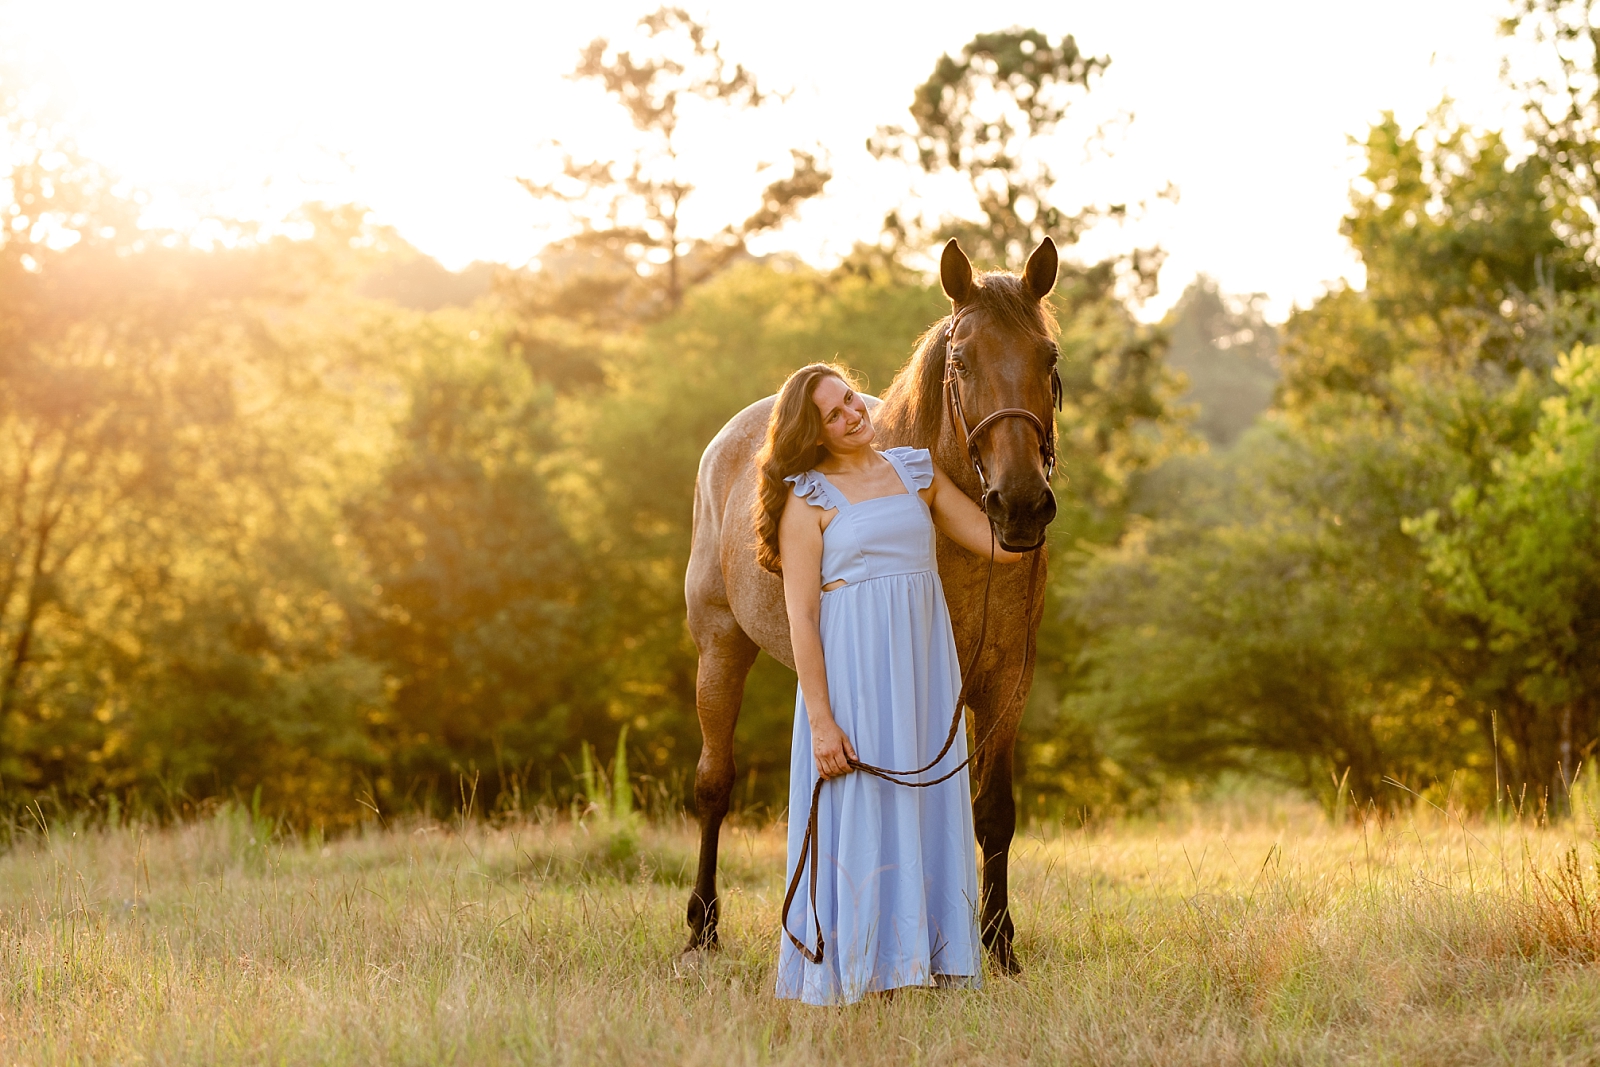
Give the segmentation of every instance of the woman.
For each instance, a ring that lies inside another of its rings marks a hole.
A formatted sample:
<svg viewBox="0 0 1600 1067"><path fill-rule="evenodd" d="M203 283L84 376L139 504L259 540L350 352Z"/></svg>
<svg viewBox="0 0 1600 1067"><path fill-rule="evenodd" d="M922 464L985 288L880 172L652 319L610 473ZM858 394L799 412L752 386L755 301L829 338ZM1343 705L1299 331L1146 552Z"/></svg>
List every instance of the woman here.
<svg viewBox="0 0 1600 1067"><path fill-rule="evenodd" d="M959 667L949 616L936 568L934 527L968 550L1009 563L1022 556L993 547L986 517L920 448L873 449L875 433L864 399L839 367L816 362L792 374L779 394L757 462L762 480L756 518L758 560L782 576L799 686L792 746L788 870L805 861L801 847L816 776L832 779L821 791L816 915L828 947L821 963L811 963L785 938L780 948L777 996L819 1004L852 1003L866 994L910 986L976 986L980 971L974 831L965 769L936 787L919 789L851 771L851 759L891 769L919 769L939 754L960 689ZM815 927L806 893L788 920L796 936L808 941ZM940 763L916 780L936 779L966 759L964 734Z"/></svg>

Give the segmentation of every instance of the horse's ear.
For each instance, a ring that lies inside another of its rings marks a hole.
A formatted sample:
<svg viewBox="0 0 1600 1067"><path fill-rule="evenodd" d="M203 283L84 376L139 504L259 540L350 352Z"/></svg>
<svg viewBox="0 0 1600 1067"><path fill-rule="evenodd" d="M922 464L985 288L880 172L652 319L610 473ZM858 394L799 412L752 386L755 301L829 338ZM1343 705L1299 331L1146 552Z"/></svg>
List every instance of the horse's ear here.
<svg viewBox="0 0 1600 1067"><path fill-rule="evenodd" d="M959 247L956 238L951 238L944 247L941 259L940 277L943 291L956 306L966 302L971 295L973 278L971 264L967 257Z"/></svg>
<svg viewBox="0 0 1600 1067"><path fill-rule="evenodd" d="M1047 296L1053 289L1056 283L1059 263L1057 249L1052 239L1047 235L1030 256L1025 267L1024 276L1032 293L1040 300Z"/></svg>

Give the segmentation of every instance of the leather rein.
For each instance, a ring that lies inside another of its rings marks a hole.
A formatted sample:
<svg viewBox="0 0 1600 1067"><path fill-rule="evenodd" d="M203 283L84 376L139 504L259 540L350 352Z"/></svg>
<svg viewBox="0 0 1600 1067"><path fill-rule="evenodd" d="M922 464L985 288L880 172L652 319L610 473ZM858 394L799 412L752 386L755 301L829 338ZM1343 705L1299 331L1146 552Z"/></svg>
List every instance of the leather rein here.
<svg viewBox="0 0 1600 1067"><path fill-rule="evenodd" d="M818 830L821 791L828 779L819 775L814 785L805 833L800 848L800 859L789 882L782 907L781 922L786 936L807 961L818 965L825 959L825 942L817 902L820 837ZM961 730L973 668L986 640L997 536L990 519L991 542L978 636L961 675L961 686L954 703L949 730L939 753L924 766L911 770L892 770L853 759L847 761L853 770L911 788L929 788L949 780L966 768L986 746L1001 723L998 716L971 752L955 768L929 781L906 781L933 770L950 751ZM979 480L982 496L980 503L987 517L987 504L991 489L975 442L981 432L1005 418L1023 418L1039 433L1041 454L1045 462L1047 483L1053 474L1056 460L1054 436L1034 413L1022 408L1006 408L990 414L969 430L964 414L950 342L966 307L953 313L943 335L946 357L944 384L947 408L952 410L967 446L968 455ZM816 946L815 951L789 929L788 914L809 865L809 900L815 926ZM1024 619L1032 620L1035 590L1038 585L1042 541L1028 550L1032 556ZM1005 707L1014 703L1036 651L1037 634L1029 634L1022 668ZM1051 366L1052 397L1058 410L1062 403L1062 385L1057 370Z"/></svg>

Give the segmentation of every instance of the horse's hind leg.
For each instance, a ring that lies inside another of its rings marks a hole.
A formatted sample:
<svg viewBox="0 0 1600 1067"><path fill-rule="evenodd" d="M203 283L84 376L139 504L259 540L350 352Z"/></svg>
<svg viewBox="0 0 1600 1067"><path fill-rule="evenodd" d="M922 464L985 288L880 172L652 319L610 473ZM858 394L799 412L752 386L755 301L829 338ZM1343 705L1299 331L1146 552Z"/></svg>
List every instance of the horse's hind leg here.
<svg viewBox="0 0 1600 1067"><path fill-rule="evenodd" d="M735 775L733 739L747 675L759 650L728 612L712 620L695 618L694 634L700 650L696 688L697 709L703 740L695 777L695 798L701 833L699 857L695 886L688 905L687 920L691 930L689 949L715 947L718 937L719 904L715 885L720 827L728 811Z"/></svg>

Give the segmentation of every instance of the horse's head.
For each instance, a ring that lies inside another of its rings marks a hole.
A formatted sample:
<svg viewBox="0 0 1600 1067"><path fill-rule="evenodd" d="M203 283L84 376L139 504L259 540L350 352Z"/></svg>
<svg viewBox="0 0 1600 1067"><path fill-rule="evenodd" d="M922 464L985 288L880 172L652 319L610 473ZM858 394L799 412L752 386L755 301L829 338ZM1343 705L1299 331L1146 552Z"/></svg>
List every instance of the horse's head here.
<svg viewBox="0 0 1600 1067"><path fill-rule="evenodd" d="M1058 508L1050 485L1055 459L1054 410L1059 402L1058 352L1044 299L1055 286L1059 256L1048 236L1031 255L1021 277L997 271L975 279L970 262L953 239L946 244L941 261L941 283L954 308L946 330L945 405L950 427L979 479L981 502L1003 547L1015 551L1039 547Z"/></svg>

